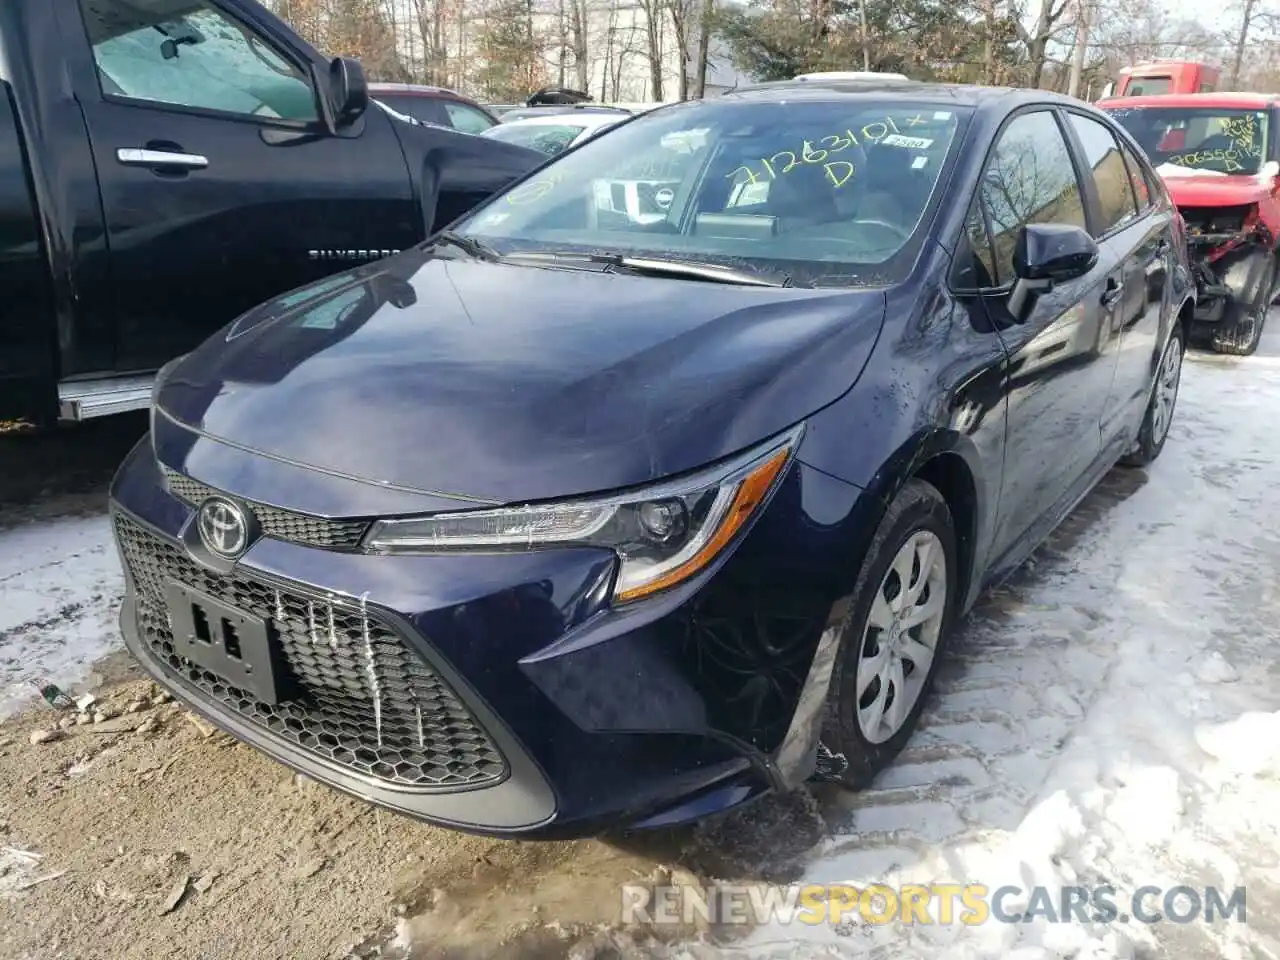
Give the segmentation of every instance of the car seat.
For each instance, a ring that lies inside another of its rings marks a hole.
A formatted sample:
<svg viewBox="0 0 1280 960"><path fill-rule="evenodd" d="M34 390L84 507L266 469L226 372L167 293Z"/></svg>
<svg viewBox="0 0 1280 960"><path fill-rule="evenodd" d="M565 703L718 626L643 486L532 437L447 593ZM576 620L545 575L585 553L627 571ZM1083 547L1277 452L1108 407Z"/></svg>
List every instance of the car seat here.
<svg viewBox="0 0 1280 960"><path fill-rule="evenodd" d="M1175 153L1183 150L1185 146L1186 136L1185 130L1180 128L1174 128L1168 130L1161 139L1157 147L1157 152L1164 153Z"/></svg>
<svg viewBox="0 0 1280 960"><path fill-rule="evenodd" d="M780 168L776 179L770 182L768 198L762 206L765 212L777 218L780 231L792 230L820 223L843 219L834 197L835 192L821 164L797 164L788 169Z"/></svg>

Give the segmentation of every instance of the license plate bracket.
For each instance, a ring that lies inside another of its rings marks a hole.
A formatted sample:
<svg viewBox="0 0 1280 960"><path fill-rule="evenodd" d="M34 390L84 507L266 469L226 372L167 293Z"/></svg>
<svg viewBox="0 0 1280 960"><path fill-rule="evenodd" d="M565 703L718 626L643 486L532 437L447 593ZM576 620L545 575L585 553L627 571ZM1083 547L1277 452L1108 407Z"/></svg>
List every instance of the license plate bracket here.
<svg viewBox="0 0 1280 960"><path fill-rule="evenodd" d="M175 581L170 581L165 588L175 652L233 686L245 691L262 703L273 705L280 703L279 683L283 664L278 645L273 639L270 622Z"/></svg>

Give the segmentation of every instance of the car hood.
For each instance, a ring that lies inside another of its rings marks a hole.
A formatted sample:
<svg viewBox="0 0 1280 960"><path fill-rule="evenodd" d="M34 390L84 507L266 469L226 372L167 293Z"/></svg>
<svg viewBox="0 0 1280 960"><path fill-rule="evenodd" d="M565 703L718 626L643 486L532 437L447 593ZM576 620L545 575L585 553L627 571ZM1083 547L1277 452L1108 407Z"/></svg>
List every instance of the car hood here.
<svg viewBox="0 0 1280 960"><path fill-rule="evenodd" d="M373 483L500 503L537 500L628 487L696 468L776 434L837 399L851 387L870 355L885 314L884 289L832 290L765 288L440 258L415 249L305 288L253 311L170 368L158 388L157 405L165 418L243 449Z"/></svg>
<svg viewBox="0 0 1280 960"><path fill-rule="evenodd" d="M1157 168L1176 206L1195 207L1232 206L1259 202L1270 196L1271 184L1269 179L1256 176L1214 174L1180 168L1167 164Z"/></svg>

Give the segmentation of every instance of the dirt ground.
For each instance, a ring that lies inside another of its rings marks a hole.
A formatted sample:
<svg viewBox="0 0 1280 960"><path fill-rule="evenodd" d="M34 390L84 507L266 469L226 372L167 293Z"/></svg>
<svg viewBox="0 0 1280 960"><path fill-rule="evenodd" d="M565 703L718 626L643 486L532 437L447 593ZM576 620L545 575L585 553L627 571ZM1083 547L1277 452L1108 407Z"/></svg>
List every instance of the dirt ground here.
<svg viewBox="0 0 1280 960"><path fill-rule="evenodd" d="M783 832L795 838L797 855L819 838L820 820L805 795L770 803L692 832L655 834L617 846L600 841L524 843L492 840L438 830L351 800L291 772L199 721L138 674L124 655L112 655L88 683L98 699L84 714L39 704L0 726L0 949L6 958L267 958L388 957L445 958L617 956L620 941L647 955L646 930L633 931L621 941L607 933L619 920L621 884L670 881L671 871L692 867L695 874L760 876L759 864L750 863L751 834ZM664 928L664 937L697 932Z"/></svg>

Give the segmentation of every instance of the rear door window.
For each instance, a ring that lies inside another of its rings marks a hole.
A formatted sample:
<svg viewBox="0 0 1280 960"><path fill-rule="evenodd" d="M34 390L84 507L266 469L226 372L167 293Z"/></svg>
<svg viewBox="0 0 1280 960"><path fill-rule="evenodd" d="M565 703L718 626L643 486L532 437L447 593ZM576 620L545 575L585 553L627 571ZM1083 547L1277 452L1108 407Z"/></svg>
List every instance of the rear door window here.
<svg viewBox="0 0 1280 960"><path fill-rule="evenodd" d="M1137 216L1137 210L1129 174L1118 143L1110 129L1094 119L1073 112L1068 114L1070 123L1081 145L1087 165L1091 170L1099 202L1100 222L1095 225L1094 236L1104 236Z"/></svg>
<svg viewBox="0 0 1280 960"><path fill-rule="evenodd" d="M1129 178L1137 203L1139 214L1145 211L1153 205L1154 186L1147 173L1146 166L1128 146L1121 142L1121 150L1124 157Z"/></svg>

